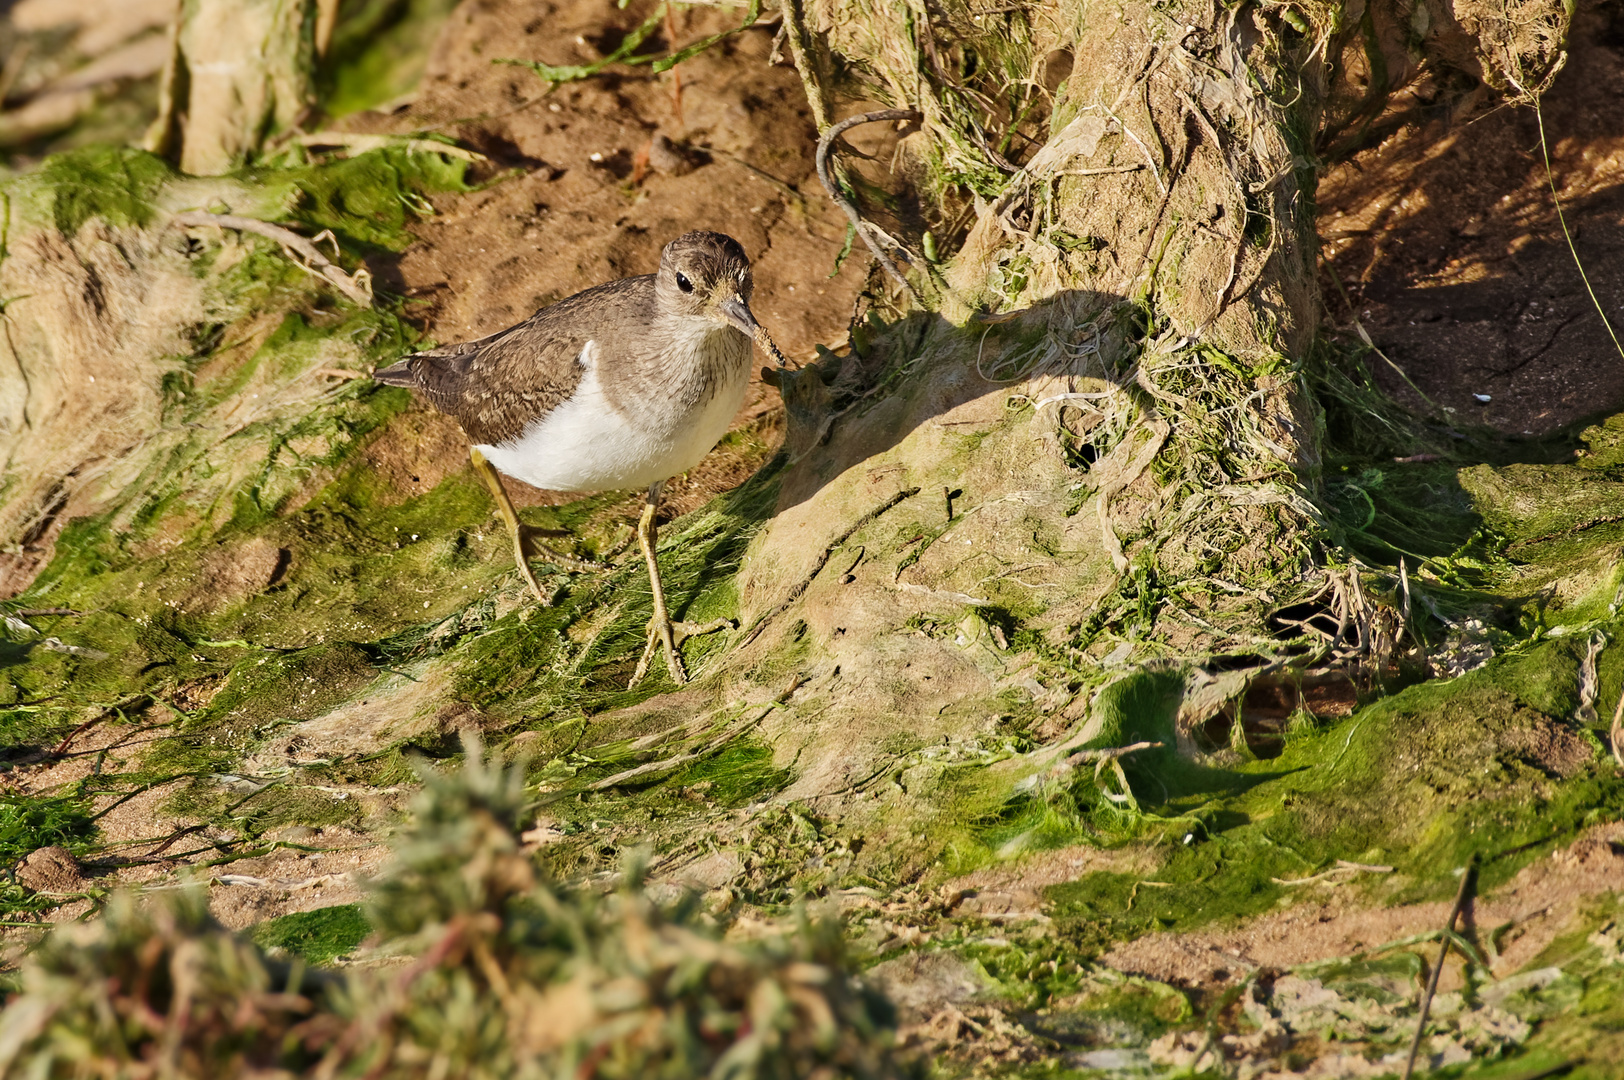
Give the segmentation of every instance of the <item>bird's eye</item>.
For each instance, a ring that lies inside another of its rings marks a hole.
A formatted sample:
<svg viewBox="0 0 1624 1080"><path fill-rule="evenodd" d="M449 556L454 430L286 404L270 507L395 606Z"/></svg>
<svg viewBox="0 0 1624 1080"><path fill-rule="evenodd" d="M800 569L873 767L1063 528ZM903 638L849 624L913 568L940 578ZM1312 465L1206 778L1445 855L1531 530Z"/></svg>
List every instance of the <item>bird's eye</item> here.
<svg viewBox="0 0 1624 1080"><path fill-rule="evenodd" d="M686 275L679 271L676 275L676 281L679 289L685 293L689 293L693 291L693 285Z"/></svg>

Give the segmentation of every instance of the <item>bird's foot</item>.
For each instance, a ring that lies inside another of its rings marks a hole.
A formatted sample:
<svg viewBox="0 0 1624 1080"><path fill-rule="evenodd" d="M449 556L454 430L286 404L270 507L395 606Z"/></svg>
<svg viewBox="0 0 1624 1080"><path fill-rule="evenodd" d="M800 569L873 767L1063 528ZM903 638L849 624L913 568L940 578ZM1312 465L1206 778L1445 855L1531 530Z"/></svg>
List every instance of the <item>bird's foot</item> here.
<svg viewBox="0 0 1624 1080"><path fill-rule="evenodd" d="M541 538L565 538L573 535L565 530L543 529L522 524L521 528L525 554L529 557L552 561L563 568L580 571L600 571L610 569L609 563L586 559L560 552L548 545L541 542Z"/></svg>
<svg viewBox="0 0 1624 1080"><path fill-rule="evenodd" d="M655 620L650 621L646 646L628 687L635 687L646 675L657 648L662 648L673 682L680 686L687 683L688 676L678 648L687 638L736 627L736 623L729 619L719 619L704 623Z"/></svg>
<svg viewBox="0 0 1624 1080"><path fill-rule="evenodd" d="M550 607L552 603L551 597L544 593L528 563L524 558L519 558L516 562L517 567L533 595L542 607Z"/></svg>

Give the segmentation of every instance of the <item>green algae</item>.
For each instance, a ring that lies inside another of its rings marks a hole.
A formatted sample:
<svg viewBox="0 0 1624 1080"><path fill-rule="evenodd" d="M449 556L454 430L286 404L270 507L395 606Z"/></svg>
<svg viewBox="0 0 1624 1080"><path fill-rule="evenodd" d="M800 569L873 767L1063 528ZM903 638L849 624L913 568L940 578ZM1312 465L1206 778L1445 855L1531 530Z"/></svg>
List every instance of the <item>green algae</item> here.
<svg viewBox="0 0 1624 1080"><path fill-rule="evenodd" d="M1122 760L1136 806L1123 805L1116 780L1085 767L1062 779L1011 787L998 769L974 770L923 798L932 805L915 807L940 850L939 873L954 875L1027 853L1076 844L1147 849L1153 872L1098 871L1048 890L1054 914L1066 934L1085 952L1149 932L1233 923L1309 895L1293 883L1345 862L1393 865L1393 875L1370 875L1344 886L1382 904L1444 899L1455 889L1454 869L1481 855L1485 889L1504 883L1529 862L1572 840L1586 827L1624 815L1624 785L1608 766L1596 738L1572 725L1583 640L1557 637L1525 647L1459 679L1421 684L1376 701L1341 722L1297 728L1275 758L1246 760L1226 750L1204 760L1186 758L1173 748L1185 677L1177 672L1140 672L1111 684L1095 697L1096 737L1084 746L1112 747L1143 741L1163 743ZM1602 694L1617 694L1624 664L1614 660L1601 666Z"/></svg>
<svg viewBox="0 0 1624 1080"><path fill-rule="evenodd" d="M7 725L6 732L21 743L51 736L78 722L72 718L85 708L102 711L136 708L158 687L208 672L210 665L191 651L186 641L161 620L149 621L108 610L60 615L29 616L38 633L30 639L5 644L6 661L0 664L0 710L10 704L15 722Z"/></svg>
<svg viewBox="0 0 1624 1080"><path fill-rule="evenodd" d="M402 251L413 238L407 227L414 221L434 213L424 194L471 191L466 176L468 161L452 155L400 147L387 147L317 164L247 172L245 179L272 189L287 188L293 196L290 217L317 228L332 230L343 242L362 250Z"/></svg>
<svg viewBox="0 0 1624 1080"><path fill-rule="evenodd" d="M61 795L47 796L0 793L0 865L11 865L38 848L54 845L63 847L80 856L90 849L96 835L87 800L82 790L71 790Z"/></svg>
<svg viewBox="0 0 1624 1080"><path fill-rule="evenodd" d="M260 838L273 830L288 826L331 826L356 827L362 822L362 809L356 801L340 794L334 794L309 787L272 785L253 797L251 801L238 800L232 809L232 821L247 838Z"/></svg>
<svg viewBox="0 0 1624 1080"><path fill-rule="evenodd" d="M50 194L52 222L63 236L74 236L85 222L95 217L112 226L146 226L156 217L159 191L177 175L161 158L138 149L108 146L91 146L46 158L39 169L37 183Z"/></svg>
<svg viewBox="0 0 1624 1080"><path fill-rule="evenodd" d="M268 920L254 927L250 935L254 943L264 950L280 950L299 956L312 965L326 965L354 951L373 930L361 904L347 904L294 913Z"/></svg>
<svg viewBox="0 0 1624 1080"><path fill-rule="evenodd" d="M480 708L529 709L565 694L573 706L594 714L636 704L658 693L666 682L662 664L636 689L624 688L645 643L647 622L652 615L652 596L641 560L629 560L607 574L582 579L550 607L507 618L469 644L458 665L456 696ZM770 466L738 488L661 532L659 539L662 580L673 618L692 620L737 617L737 591L731 580L754 533L769 516L777 494L777 471ZM727 639L720 635L706 635L684 642L685 661L695 669ZM611 616L582 642L574 642L565 631L591 612L608 610Z"/></svg>
<svg viewBox="0 0 1624 1080"><path fill-rule="evenodd" d="M324 111L331 117L341 117L385 104L406 94L419 82L438 31L455 4L449 0L370 0L348 8L337 26L327 55L317 72L317 87Z"/></svg>
<svg viewBox="0 0 1624 1080"><path fill-rule="evenodd" d="M683 770L672 777L670 783L673 788L699 793L719 806L730 809L743 806L775 793L787 784L792 774L790 770L775 767L773 749L767 745L747 739L741 739L728 745L714 756Z"/></svg>
<svg viewBox="0 0 1624 1080"><path fill-rule="evenodd" d="M1050 890L1058 913L1066 919L1109 924L1112 936L1169 928L1185 929L1260 913L1297 895L1286 882L1310 876L1341 861L1393 864L1398 873L1369 886L1384 903L1446 898L1456 886L1452 872L1475 853L1483 857L1482 887L1492 889L1534 859L1575 838L1582 828L1624 814L1624 784L1605 766L1595 748L1565 727L1574 682L1561 677L1576 668L1570 643L1550 642L1447 683L1422 684L1382 700L1334 726L1290 740L1279 757L1211 771L1203 783L1193 767L1180 774L1146 766L1128 770L1149 821L1201 813L1207 826L1161 848L1167 859L1150 886L1142 875L1100 872Z"/></svg>
<svg viewBox="0 0 1624 1080"><path fill-rule="evenodd" d="M1492 1078L1527 1075L1543 1068L1570 1067L1560 1075L1596 1080L1616 1075L1618 1061L1624 1056L1624 963L1620 963L1619 927L1624 911L1618 894L1594 898L1583 906L1572 924L1522 970L1537 976L1507 999L1506 1008L1540 1022L1521 1053L1506 1068L1480 1074ZM1540 972L1548 976L1554 971L1561 972L1556 978L1537 977Z"/></svg>
<svg viewBox="0 0 1624 1080"><path fill-rule="evenodd" d="M253 729L278 720L302 720L320 717L377 677L371 656L354 644L339 642L288 652L280 652L247 657L234 665L226 683L208 707L192 717L192 723L222 725L227 734L237 729Z"/></svg>

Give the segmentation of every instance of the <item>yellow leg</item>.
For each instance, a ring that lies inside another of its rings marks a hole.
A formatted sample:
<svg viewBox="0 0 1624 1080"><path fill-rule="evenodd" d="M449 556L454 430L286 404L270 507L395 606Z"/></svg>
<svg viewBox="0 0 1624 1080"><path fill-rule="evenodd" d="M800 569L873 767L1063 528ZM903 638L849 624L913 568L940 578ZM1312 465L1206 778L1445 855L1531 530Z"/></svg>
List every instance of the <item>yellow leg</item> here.
<svg viewBox="0 0 1624 1080"><path fill-rule="evenodd" d="M470 458L475 469L490 490L512 537L517 566L537 600L544 606L550 606L550 601L542 592L528 564L523 537L523 527L496 471L477 448L470 446Z"/></svg>
<svg viewBox="0 0 1624 1080"><path fill-rule="evenodd" d="M649 487L637 529L637 536L650 577L654 611L649 627L645 650L630 683L633 687L645 677L657 645L662 649L673 681L678 685L686 684L688 677L677 647L687 637L733 627L732 620L721 619L705 624L674 622L670 619L656 558L657 528L655 518L663 485L663 481Z"/></svg>

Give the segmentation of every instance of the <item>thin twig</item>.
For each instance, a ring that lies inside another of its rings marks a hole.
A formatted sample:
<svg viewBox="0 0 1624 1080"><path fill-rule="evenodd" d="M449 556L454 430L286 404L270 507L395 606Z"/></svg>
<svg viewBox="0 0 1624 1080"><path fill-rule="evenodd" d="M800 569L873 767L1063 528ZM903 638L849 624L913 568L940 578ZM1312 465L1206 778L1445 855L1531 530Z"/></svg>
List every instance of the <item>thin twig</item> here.
<svg viewBox="0 0 1624 1080"><path fill-rule="evenodd" d="M1416 1031L1402 1075L1402 1080L1410 1080L1426 1025L1431 1004L1439 982L1443 965L1456 932L1455 927L1474 882L1479 862L1478 854L1474 853L1463 872L1460 887L1444 931L1440 952L1421 1002Z"/></svg>
<svg viewBox="0 0 1624 1080"><path fill-rule="evenodd" d="M1294 886L1312 883L1329 879L1339 874L1349 872L1392 873L1395 868L1390 866L1353 863L1343 860L1337 860L1337 865L1329 870L1307 877L1295 879L1270 878L1272 883L1284 886Z"/></svg>
<svg viewBox="0 0 1624 1080"><path fill-rule="evenodd" d="M889 109L870 112L847 118L829 128L819 140L815 160L818 177L829 196L845 213L854 230L892 278L917 301L921 298L890 257L870 234L869 227L854 204L847 200L831 175L828 159L834 140L849 129L866 123L896 120L923 120L923 113L910 109Z"/></svg>
<svg viewBox="0 0 1624 1080"><path fill-rule="evenodd" d="M369 275L363 270L352 276L324 256L311 240L283 227L253 218L195 210L177 213L171 223L182 226L227 228L251 233L273 240L288 250L304 258L307 262L296 264L328 281L358 306L370 307L373 300Z"/></svg>
<svg viewBox="0 0 1624 1080"><path fill-rule="evenodd" d="M326 147L343 150L363 152L394 147L402 149L409 153L436 153L470 162L481 162L487 160L486 156L453 144L431 139L394 135L336 132L326 131L296 135L292 141L307 148Z"/></svg>

